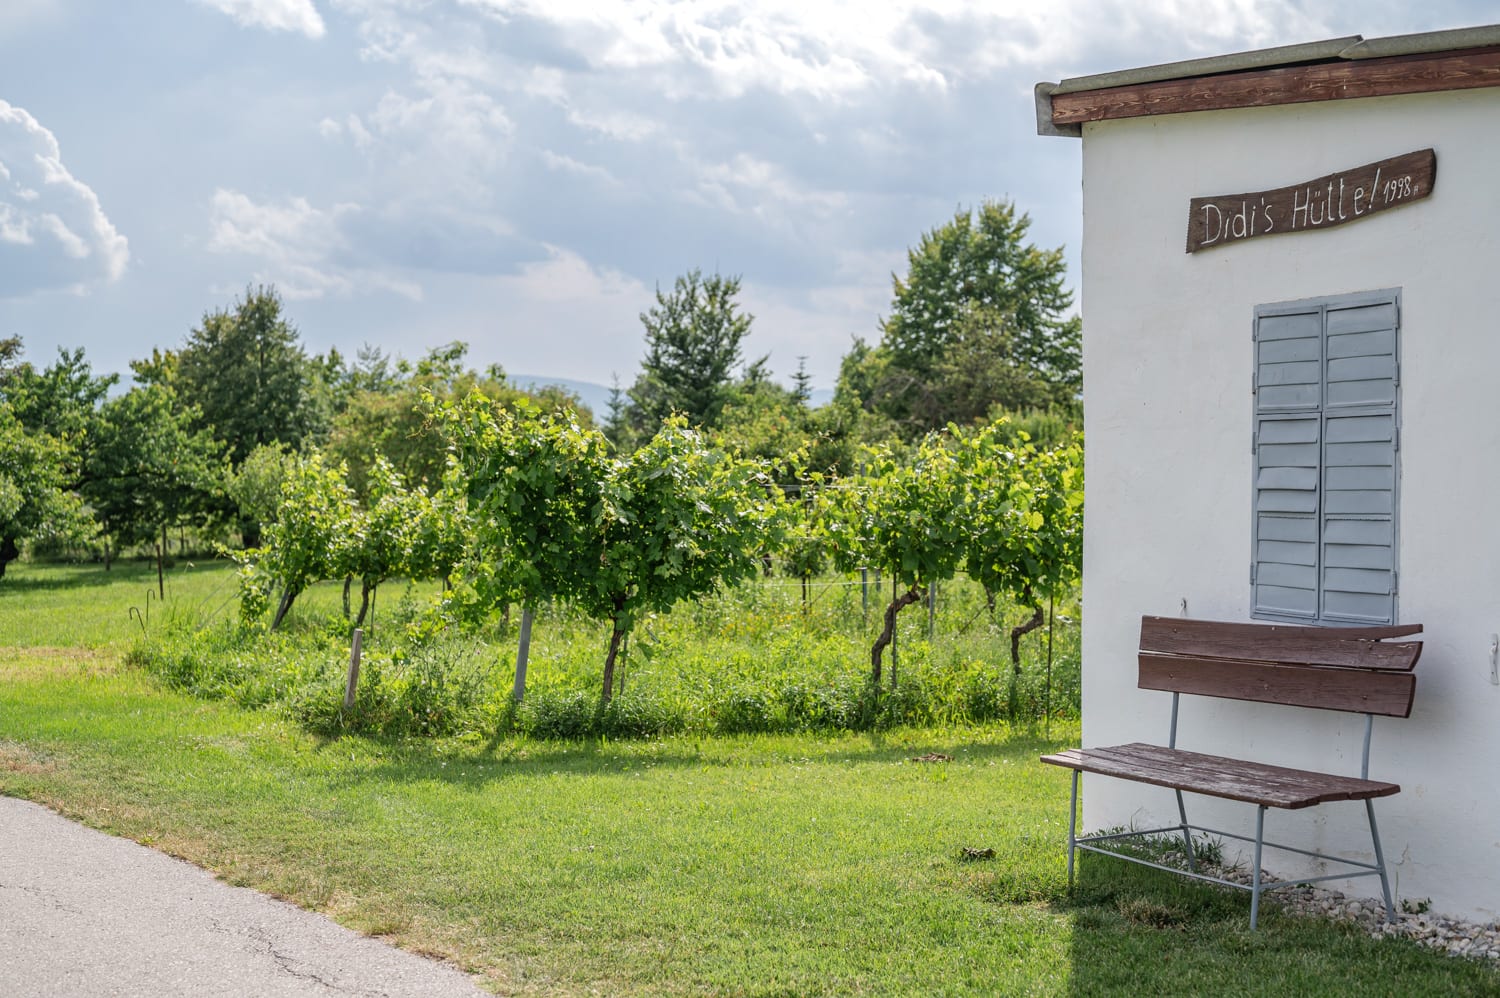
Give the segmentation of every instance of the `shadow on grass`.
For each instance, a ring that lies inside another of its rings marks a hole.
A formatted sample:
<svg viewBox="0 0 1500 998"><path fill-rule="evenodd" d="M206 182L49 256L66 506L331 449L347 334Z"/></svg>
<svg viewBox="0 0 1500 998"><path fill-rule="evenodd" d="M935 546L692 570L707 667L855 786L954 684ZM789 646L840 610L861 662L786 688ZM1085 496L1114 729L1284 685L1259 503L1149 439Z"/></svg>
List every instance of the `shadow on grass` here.
<svg viewBox="0 0 1500 998"><path fill-rule="evenodd" d="M149 586L154 596L157 579L155 561L114 561L108 570L102 563L34 565L30 563L18 565L12 563L0 581L0 595L9 593L19 598L29 594L103 588L113 586ZM221 570L226 563L209 554L200 560L168 562L165 567L169 586L173 578L186 574ZM46 568L45 574L37 574L33 569Z"/></svg>
<svg viewBox="0 0 1500 998"><path fill-rule="evenodd" d="M1350 995L1403 997L1413 995L1500 995L1500 972L1495 967L1442 955L1401 939L1376 940L1356 926L1285 912L1271 894L1262 904L1259 929L1250 931L1248 892L1194 882L1106 857L1080 853L1076 881L1070 890L1061 863L1049 870L1005 870L971 884L982 900L1003 908L1041 906L1068 917L1071 933L1067 994L1077 996L1156 995L1229 996Z"/></svg>
<svg viewBox="0 0 1500 998"><path fill-rule="evenodd" d="M384 761L363 769L350 783L373 777L397 782L438 781L475 790L496 783L562 773L583 776L622 774L648 767L733 769L758 766L766 759L830 766L876 763L932 767L1005 761L1024 764L1064 743L1023 731L999 743L966 741L962 731L925 738L904 737L901 731L828 735L823 750L808 751L807 735L675 736L661 741L592 739L584 741L503 741L479 747L457 747L452 743L355 735L323 736L316 741L319 752L349 741L376 747ZM797 749L779 750L777 741L796 739ZM919 757L936 754L952 757L952 761L921 761Z"/></svg>

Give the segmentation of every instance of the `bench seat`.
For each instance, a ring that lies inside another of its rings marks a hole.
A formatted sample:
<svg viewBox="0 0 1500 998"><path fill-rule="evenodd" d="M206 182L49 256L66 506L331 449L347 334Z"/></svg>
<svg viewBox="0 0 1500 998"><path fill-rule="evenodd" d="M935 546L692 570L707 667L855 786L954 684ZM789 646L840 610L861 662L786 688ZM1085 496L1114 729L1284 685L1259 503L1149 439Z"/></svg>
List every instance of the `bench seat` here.
<svg viewBox="0 0 1500 998"><path fill-rule="evenodd" d="M1067 768L1216 797L1285 809L1299 809L1330 801L1361 800L1394 795L1401 790L1397 784L1270 765L1136 742L1104 748L1072 749L1042 757L1041 761Z"/></svg>

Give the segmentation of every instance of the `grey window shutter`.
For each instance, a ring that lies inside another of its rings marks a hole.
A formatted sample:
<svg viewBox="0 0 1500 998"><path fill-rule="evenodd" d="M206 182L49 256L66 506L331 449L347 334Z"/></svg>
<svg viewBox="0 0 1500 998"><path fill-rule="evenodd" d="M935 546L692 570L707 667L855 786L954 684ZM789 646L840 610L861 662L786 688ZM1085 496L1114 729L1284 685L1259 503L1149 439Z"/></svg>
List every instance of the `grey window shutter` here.
<svg viewBox="0 0 1500 998"><path fill-rule="evenodd" d="M1331 622L1395 622L1397 475L1397 330L1400 306L1395 292L1378 292L1257 309L1255 328L1255 429L1252 579L1254 617Z"/></svg>
<svg viewBox="0 0 1500 998"><path fill-rule="evenodd" d="M1321 437L1322 309L1317 307L1259 315L1255 336L1256 386L1253 553L1253 607L1256 615L1312 620L1318 615Z"/></svg>
<svg viewBox="0 0 1500 998"><path fill-rule="evenodd" d="M1397 300L1390 294L1330 301L1326 314L1322 543L1321 558L1322 618L1331 622L1394 622L1395 602L1397 482Z"/></svg>

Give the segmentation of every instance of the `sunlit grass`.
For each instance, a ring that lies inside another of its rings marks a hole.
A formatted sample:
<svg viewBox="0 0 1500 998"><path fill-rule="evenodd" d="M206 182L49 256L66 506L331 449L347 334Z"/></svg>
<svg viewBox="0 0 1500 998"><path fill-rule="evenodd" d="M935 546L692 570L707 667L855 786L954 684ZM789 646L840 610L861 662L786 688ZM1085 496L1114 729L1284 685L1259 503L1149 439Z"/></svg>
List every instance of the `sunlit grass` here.
<svg viewBox="0 0 1500 998"><path fill-rule="evenodd" d="M126 613L155 573L138 565L114 571L26 567L0 582L0 792L37 799L90 823L143 841L417 950L453 957L503 993L596 994L1486 995L1500 993L1496 971L1324 923L1263 912L1261 932L1249 933L1245 897L1086 856L1075 893L1067 890L1063 858L1068 776L1035 758L1077 740L1076 722L939 724L871 731L539 741L497 725L463 728L461 735L406 740L316 736L282 710L246 710L164 689L155 676L116 662L143 623L151 632L184 623L200 643L216 635L232 576L225 567L174 569L166 600L140 621ZM830 588L804 614L798 592L773 581L643 622L626 673L626 691L736 710L788 681L811 688L863 673L869 628L854 587ZM1002 633L961 589L940 602L935 641L924 641L925 617L914 614L900 638L902 689L962 674L966 655L991 672L1008 667ZM532 676L536 693L592 687L602 643L597 627L554 611L539 620ZM323 585L308 595L285 642L341 670L344 653L338 587ZM393 654L384 639L425 595L395 587L379 606L373 656ZM497 688L508 691L509 632L496 626L487 651ZM251 642L211 651L258 674L268 645ZM1044 645L1029 637L1025 668L1036 673ZM1057 643L1060 662L1076 652L1076 630ZM995 850L993 858L965 862L963 849Z"/></svg>
<svg viewBox="0 0 1500 998"><path fill-rule="evenodd" d="M1067 774L1039 764L1035 756L1077 738L1065 725L1047 739L994 727L856 734L577 742L319 739L272 717L164 692L142 673L100 665L98 657L12 651L0 656L0 792L37 799L99 827L125 834L417 950L455 958L504 994L1319 995L1496 994L1500 981L1492 969L1267 910L1259 933L1248 932L1245 898L1108 861L1083 862L1077 893L1068 894L1063 859ZM994 859L964 861L963 848L994 849ZM952 761L914 761L933 752Z"/></svg>

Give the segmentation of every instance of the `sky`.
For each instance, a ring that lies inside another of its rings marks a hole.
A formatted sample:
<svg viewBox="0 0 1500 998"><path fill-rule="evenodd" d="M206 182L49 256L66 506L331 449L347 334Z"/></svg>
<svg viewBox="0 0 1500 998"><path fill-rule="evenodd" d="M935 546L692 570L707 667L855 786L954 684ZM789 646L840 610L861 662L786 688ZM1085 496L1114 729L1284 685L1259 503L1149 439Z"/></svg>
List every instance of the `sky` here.
<svg viewBox="0 0 1500 998"><path fill-rule="evenodd" d="M630 385L643 352L641 312L691 268L741 277L741 304L755 317L743 349L786 381L802 361L816 386L830 389L854 337L877 342L896 274L922 234L986 198L1009 199L1030 216L1036 245L1063 248L1076 283L1081 214L1079 141L1036 136L1032 87L1039 81L1354 34L1371 37L1500 22L1494 0L1307 2L1303 0L677 0L0 0L0 336L21 335L29 361L47 364L60 348L83 347L96 371L128 373L128 361L181 345L206 312L229 307L253 285L274 284L308 351L355 354L363 344L415 360L437 345L463 340L476 367L498 364L511 373Z"/></svg>

